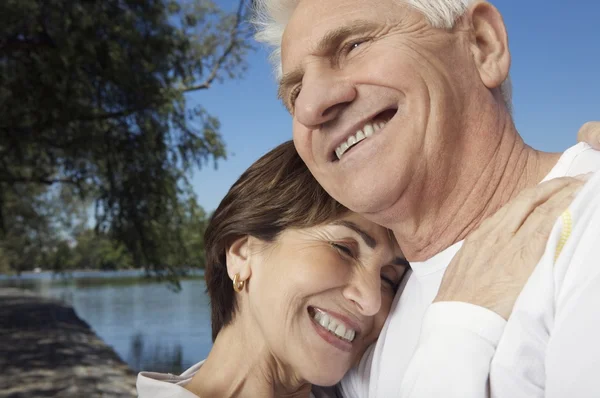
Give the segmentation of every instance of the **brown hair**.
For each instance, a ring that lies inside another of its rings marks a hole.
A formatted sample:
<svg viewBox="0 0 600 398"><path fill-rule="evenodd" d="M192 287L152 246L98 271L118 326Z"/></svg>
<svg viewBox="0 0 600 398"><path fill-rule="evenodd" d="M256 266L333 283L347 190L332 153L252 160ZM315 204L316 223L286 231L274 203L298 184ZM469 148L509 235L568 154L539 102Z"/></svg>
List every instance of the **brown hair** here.
<svg viewBox="0 0 600 398"><path fill-rule="evenodd" d="M252 236L271 243L285 229L310 227L328 222L345 214L348 210L328 195L314 178L294 148L292 141L287 141L266 154L248 168L230 189L212 216L204 236L206 259L205 279L211 302L212 339L215 339L220 330L232 320L236 309L236 298L231 281L228 275L226 261L226 249L237 239L244 236Z"/></svg>

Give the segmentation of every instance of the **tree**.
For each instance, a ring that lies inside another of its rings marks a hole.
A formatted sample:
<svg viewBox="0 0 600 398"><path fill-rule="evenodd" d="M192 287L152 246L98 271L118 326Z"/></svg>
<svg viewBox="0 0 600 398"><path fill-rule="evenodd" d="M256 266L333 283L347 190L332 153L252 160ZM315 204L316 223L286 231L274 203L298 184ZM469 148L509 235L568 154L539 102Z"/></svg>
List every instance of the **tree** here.
<svg viewBox="0 0 600 398"><path fill-rule="evenodd" d="M185 232L179 229L195 199L187 179L193 169L226 157L226 151L219 129L219 122L202 107L187 108L185 93L192 91L209 89L214 82L241 76L245 69L245 55L251 50L250 41L251 30L245 21L248 8L242 0L234 13L225 12L209 0L95 0L6 0L0 3L0 163L0 249L6 250L9 242L22 249L40 234L56 237L62 229L42 210L51 196L62 205L66 198L56 194L68 186L69 200L92 204L96 230L125 246L135 265L176 276L181 266L189 266L191 245L183 241ZM26 267L37 259L20 259L12 268Z"/></svg>
<svg viewBox="0 0 600 398"><path fill-rule="evenodd" d="M70 246L64 242L58 247L63 250L57 250L54 260L55 270L59 271L63 264L68 264L67 269L85 269L108 270L125 269L133 266L131 257L125 246L121 243L114 240L105 234L101 233L96 233L90 229L86 229L77 234L74 244Z"/></svg>

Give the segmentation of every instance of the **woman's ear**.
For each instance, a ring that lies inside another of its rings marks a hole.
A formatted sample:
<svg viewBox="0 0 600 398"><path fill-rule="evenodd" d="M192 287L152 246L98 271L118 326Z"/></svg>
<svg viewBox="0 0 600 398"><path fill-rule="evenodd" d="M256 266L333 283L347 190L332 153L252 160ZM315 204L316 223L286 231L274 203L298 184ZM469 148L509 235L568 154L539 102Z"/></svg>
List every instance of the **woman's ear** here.
<svg viewBox="0 0 600 398"><path fill-rule="evenodd" d="M250 255L251 251L249 247L250 241L248 235L237 239L227 248L226 253L227 268L229 277L233 280L234 276L238 273L240 281L245 281L249 279L251 275L251 268Z"/></svg>

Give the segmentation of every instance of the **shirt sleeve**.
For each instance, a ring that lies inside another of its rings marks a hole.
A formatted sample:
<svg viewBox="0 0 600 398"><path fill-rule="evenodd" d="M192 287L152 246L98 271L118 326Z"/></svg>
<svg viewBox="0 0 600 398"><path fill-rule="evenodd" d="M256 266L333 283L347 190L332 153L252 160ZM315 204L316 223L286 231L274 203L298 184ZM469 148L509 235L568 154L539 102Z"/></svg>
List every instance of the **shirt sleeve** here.
<svg viewBox="0 0 600 398"><path fill-rule="evenodd" d="M585 211L581 213L574 219L576 223L585 223L585 229L575 228L555 266L558 271L563 270L564 274L556 278L555 314L553 320L553 329L546 349L545 370L545 398L574 397L581 398L600 397L600 385L598 379L600 372L600 257L598 253L600 246L600 181L598 176L595 191L590 191Z"/></svg>
<svg viewBox="0 0 600 398"><path fill-rule="evenodd" d="M485 308L462 302L436 302L431 305L425 315L419 343L402 382L400 398L432 398L443 397L478 398L489 397L489 378L490 364L503 331L506 321L497 314Z"/></svg>
<svg viewBox="0 0 600 398"><path fill-rule="evenodd" d="M579 305L573 307L571 311L562 318L552 334L552 338L548 346L546 361L546 375L545 398L575 397L580 398L600 397L600 385L598 379L600 372L600 279L597 275L581 292L577 300ZM600 261L595 265L600 267Z"/></svg>

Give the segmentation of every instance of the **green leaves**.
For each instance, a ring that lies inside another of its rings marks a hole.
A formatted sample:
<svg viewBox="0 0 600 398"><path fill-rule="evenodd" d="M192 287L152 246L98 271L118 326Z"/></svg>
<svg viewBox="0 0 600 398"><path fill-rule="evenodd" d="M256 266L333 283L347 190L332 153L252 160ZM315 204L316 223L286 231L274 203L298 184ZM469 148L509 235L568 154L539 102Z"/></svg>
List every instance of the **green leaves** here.
<svg viewBox="0 0 600 398"><path fill-rule="evenodd" d="M41 253L65 250L58 242L64 241L67 227L42 210L50 198L65 209L64 198L55 194L66 186L83 207L93 205L97 230L128 253L132 264L154 271L168 270L175 276L177 267L201 264L201 260L189 253L199 247L198 233L188 233L192 243L185 241L185 227L201 228L201 221L184 217L194 198L187 177L193 169L226 158L225 146L219 131L220 123L201 106L189 110L186 104L186 92L207 89L216 81L241 76L245 68L245 56L250 50L250 27L245 23L247 8L243 2L232 12L222 10L209 0L150 0L141 2L133 0L62 1L58 0L7 0L0 3L0 165L0 248L5 258L26 246L26 241L39 232L49 237ZM10 263L15 270L42 265L43 254ZM16 197L29 206L13 206Z"/></svg>

